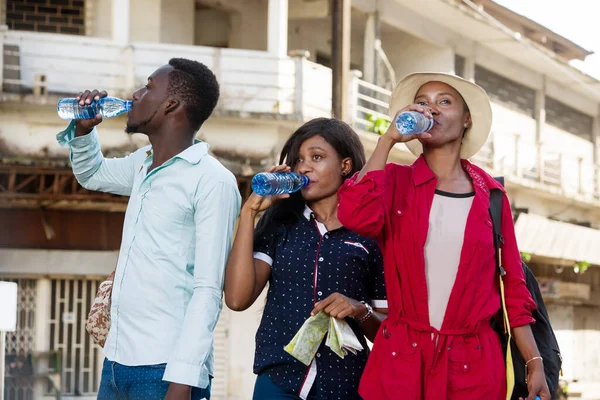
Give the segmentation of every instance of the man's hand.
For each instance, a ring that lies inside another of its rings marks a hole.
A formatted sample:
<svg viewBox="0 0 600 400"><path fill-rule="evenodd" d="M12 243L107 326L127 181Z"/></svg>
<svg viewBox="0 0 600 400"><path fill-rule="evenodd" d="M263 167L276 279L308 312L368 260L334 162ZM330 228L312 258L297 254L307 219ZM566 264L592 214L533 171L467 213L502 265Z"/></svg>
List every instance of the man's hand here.
<svg viewBox="0 0 600 400"><path fill-rule="evenodd" d="M191 386L175 383L171 382L169 388L165 397L165 400L189 400L191 396Z"/></svg>
<svg viewBox="0 0 600 400"><path fill-rule="evenodd" d="M94 119L84 119L76 120L75 131L75 137L83 136L89 134L93 128L102 122L102 116L98 113ZM78 94L76 98L79 102L80 106L88 105L95 101L107 96L107 91L99 91L94 89L93 91L87 90Z"/></svg>

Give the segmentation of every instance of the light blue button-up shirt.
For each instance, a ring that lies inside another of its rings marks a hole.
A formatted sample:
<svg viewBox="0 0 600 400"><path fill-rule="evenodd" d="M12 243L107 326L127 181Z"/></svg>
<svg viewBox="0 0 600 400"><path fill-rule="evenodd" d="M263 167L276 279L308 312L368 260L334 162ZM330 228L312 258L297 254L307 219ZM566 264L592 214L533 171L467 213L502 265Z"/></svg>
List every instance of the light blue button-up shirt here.
<svg viewBox="0 0 600 400"><path fill-rule="evenodd" d="M200 141L148 173L152 160L151 146L144 147L124 158L103 158L96 130L87 135L74 138L74 122L56 136L61 145L70 148L73 171L81 185L88 189L130 196L126 212L122 240L112 293L111 328L103 350L108 359L127 366L148 365L167 363L163 380L204 388L209 384L209 375L214 376L213 363L213 334L222 306L222 292L225 268L241 200L235 177L213 157L208 154L208 145Z"/></svg>

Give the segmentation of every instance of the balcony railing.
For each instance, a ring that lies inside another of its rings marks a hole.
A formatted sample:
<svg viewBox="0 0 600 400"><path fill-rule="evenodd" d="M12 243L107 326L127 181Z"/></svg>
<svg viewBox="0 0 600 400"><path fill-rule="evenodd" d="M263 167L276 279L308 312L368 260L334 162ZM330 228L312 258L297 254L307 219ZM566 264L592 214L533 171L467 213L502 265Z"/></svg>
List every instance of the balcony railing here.
<svg viewBox="0 0 600 400"><path fill-rule="evenodd" d="M537 185L588 200L600 200L600 167L563 154L533 143L527 143L520 139L521 135L506 131L520 125L521 121L517 119L514 124L502 124L503 119L511 120L511 114L500 114L498 126L494 125L493 131L489 139L477 155L473 156L471 161L484 168L494 175L501 175L518 180L524 184ZM389 122L389 103L391 92L362 80L353 76L350 104L352 119L355 128L373 132L374 124L380 120Z"/></svg>
<svg viewBox="0 0 600 400"><path fill-rule="evenodd" d="M295 57L277 57L262 51L148 43L134 43L124 46L106 39L28 32L0 31L0 64L1 100L31 98L52 103L58 97L72 95L85 88L105 89L115 96L129 97L135 88L142 86L152 72L173 57L185 57L202 62L215 72L220 83L222 95L217 108L222 113L237 113L241 116L259 114L284 119L302 121L321 116L331 116L331 69L306 60L307 55L301 52ZM600 171L598 167L579 159L573 159L531 143L521 143L515 133L505 131L516 126L527 130L525 137L531 139L532 122L498 109L497 120L513 121L510 126L494 125L496 132L473 161L494 173L555 189L584 198L600 200ZM355 128L373 132L377 124L390 121L388 110L391 92L361 79L356 75L351 77L348 102L351 121ZM511 137L517 137L515 143L509 143Z"/></svg>
<svg viewBox="0 0 600 400"><path fill-rule="evenodd" d="M381 120L390 122L389 113L389 103L391 95L390 91L360 79L355 76L352 81L350 97L350 109L351 117L355 127L368 131L372 131L377 120Z"/></svg>
<svg viewBox="0 0 600 400"><path fill-rule="evenodd" d="M331 70L308 61L303 57L277 57L267 52L249 50L180 45L147 43L134 43L124 46L109 40L87 37L14 31L0 31L0 46L2 50L0 77L2 98L7 99L31 96L40 101L46 100L50 102L61 96L71 96L83 89L105 89L112 95L129 98L135 89L145 84L148 76L172 57L182 57L197 60L208 66L216 74L221 86L221 96L217 109L223 112L235 112L243 114L270 114L295 119L305 116L330 115L331 103Z"/></svg>

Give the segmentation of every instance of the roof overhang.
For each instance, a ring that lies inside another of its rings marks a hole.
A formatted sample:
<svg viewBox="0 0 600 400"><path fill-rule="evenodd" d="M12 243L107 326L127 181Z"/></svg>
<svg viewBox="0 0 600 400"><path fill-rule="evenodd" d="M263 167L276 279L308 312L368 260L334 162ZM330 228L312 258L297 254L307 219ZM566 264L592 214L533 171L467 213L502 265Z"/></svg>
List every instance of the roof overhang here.
<svg viewBox="0 0 600 400"><path fill-rule="evenodd" d="M402 2L404 6L432 21L466 38L486 47L518 64L525 66L541 74L545 75L558 84L569 88L587 97L600 102L600 81L571 66L551 51L511 30L499 22L468 0L463 1L449 0L421 0L414 2L410 1Z"/></svg>
<svg viewBox="0 0 600 400"><path fill-rule="evenodd" d="M596 265L600 265L600 230L580 226L564 222L556 221L533 214L521 213L515 224L515 232L520 251L534 255L545 259L562 261L558 264L564 264L580 262L585 262Z"/></svg>

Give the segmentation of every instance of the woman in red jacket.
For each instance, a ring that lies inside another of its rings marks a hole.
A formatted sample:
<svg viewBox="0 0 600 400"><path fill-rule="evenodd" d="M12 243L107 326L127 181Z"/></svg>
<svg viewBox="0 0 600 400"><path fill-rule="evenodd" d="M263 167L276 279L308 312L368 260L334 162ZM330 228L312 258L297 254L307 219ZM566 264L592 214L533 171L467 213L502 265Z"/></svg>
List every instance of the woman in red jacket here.
<svg viewBox="0 0 600 400"><path fill-rule="evenodd" d="M386 285L388 293L389 314L376 336L374 347L361 380L360 393L365 400L400 399L475 399L506 399L506 375L502 349L498 336L489 323L501 306L489 206L490 189L504 189L488 174L466 160L474 155L487 140L491 128L492 112L488 97L484 90L475 84L453 75L432 73L418 73L407 76L399 83L392 96L389 112L416 111L434 119L434 127L426 134L402 136L393 124L380 139L370 159L361 172L344 184L340 190L338 216L343 225L361 235L377 238L384 255ZM506 273L504 280L508 313L514 339L528 366L528 386L531 400L538 394L543 400L550 399L544 375L544 367L529 325L534 322L530 312L536 307L525 284L508 198L504 196L502 225L504 240L502 260ZM405 143L418 158L411 166L386 163L390 151L396 143Z"/></svg>

